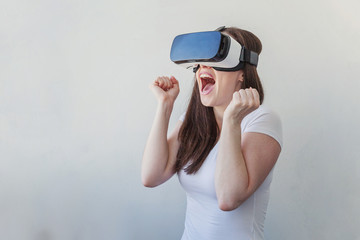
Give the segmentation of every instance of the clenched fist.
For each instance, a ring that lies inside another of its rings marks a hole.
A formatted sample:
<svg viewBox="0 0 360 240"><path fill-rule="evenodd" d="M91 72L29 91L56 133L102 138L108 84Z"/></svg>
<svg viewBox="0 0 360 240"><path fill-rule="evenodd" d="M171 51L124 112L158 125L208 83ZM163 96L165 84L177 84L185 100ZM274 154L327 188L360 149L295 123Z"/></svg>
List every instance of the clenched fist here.
<svg viewBox="0 0 360 240"><path fill-rule="evenodd" d="M173 104L176 99L178 95L180 90L179 88L179 84L175 77L171 76L170 78L165 76L161 76L163 77L159 77L151 84L150 85L150 89L152 90L159 102L163 103L166 102Z"/></svg>
<svg viewBox="0 0 360 240"><path fill-rule="evenodd" d="M230 119L237 122L241 122L244 117L253 111L257 109L260 105L260 99L258 91L256 89L248 88L246 89L242 89L239 91L234 92L232 100L228 106L227 107L224 113L224 118Z"/></svg>

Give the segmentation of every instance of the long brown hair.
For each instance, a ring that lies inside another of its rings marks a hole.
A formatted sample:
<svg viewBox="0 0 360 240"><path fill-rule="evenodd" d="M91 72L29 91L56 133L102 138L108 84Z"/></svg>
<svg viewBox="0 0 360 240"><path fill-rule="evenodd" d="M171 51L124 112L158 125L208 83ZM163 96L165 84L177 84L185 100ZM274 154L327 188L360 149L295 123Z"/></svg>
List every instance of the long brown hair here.
<svg viewBox="0 0 360 240"><path fill-rule="evenodd" d="M177 154L177 158L175 166L175 171L178 172L183 168L187 174L195 174L200 168L213 147L214 147L218 138L220 131L215 118L213 107L206 107L201 102L198 84L195 77L193 90L184 120L179 132L178 138L180 142L180 146ZM248 49L255 52L260 53L262 49L262 45L259 39L255 35L248 31L233 27L229 27L222 30ZM255 66L246 63L243 69L244 75L244 80L242 84L243 89L251 87L258 90L260 97L260 103L262 103L264 98L263 88Z"/></svg>

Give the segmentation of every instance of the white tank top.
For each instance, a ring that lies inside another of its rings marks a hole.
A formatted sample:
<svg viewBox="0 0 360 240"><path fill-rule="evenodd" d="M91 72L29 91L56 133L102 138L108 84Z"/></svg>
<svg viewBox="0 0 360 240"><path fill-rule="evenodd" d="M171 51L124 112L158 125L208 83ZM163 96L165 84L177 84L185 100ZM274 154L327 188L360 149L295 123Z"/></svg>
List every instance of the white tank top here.
<svg viewBox="0 0 360 240"><path fill-rule="evenodd" d="M272 180L273 168L259 188L241 205L236 209L232 211L223 211L219 208L215 190L215 185L214 180L217 152L218 154L218 142L212 150L197 173L189 175L182 170L178 175L179 180L187 195L187 204L184 233L181 240L260 240L264 239L264 224L269 198L270 184ZM282 147L282 131L281 122L278 116L261 105L258 109L246 116L241 123L242 132L255 132L267 134L279 142ZM185 113L179 119L183 121Z"/></svg>

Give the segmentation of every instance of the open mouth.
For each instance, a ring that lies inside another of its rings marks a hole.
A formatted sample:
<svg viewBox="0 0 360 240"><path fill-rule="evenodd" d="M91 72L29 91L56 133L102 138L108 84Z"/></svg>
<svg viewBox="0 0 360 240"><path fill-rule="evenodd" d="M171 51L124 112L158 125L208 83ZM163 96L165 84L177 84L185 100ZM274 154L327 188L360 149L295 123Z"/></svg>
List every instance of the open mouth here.
<svg viewBox="0 0 360 240"><path fill-rule="evenodd" d="M205 95L210 93L213 89L215 85L215 81L213 77L210 74L206 73L201 73L200 72L199 77L201 81L201 93Z"/></svg>

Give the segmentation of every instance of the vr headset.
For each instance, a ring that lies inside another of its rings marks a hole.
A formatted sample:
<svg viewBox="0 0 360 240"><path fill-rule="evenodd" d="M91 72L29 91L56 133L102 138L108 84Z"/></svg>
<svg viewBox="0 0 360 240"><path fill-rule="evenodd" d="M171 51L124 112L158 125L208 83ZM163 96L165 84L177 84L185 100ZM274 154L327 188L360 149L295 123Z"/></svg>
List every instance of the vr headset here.
<svg viewBox="0 0 360 240"><path fill-rule="evenodd" d="M246 62L257 67L258 59L258 54L247 49L231 37L220 32L224 27L219 30L202 32L198 32L179 35L174 38L171 48L170 59L175 63L188 69L192 68L195 73L199 67L199 64L212 67L218 71L236 71L242 69Z"/></svg>

